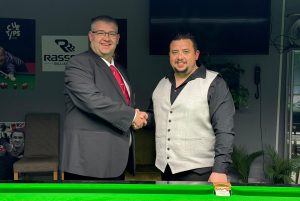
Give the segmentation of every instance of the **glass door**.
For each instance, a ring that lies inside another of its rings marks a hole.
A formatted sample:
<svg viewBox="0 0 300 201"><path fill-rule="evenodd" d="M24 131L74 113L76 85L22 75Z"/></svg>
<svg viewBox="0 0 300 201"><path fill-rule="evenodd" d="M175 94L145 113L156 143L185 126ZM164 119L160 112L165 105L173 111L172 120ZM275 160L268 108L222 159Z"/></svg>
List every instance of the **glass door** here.
<svg viewBox="0 0 300 201"><path fill-rule="evenodd" d="M286 117L287 132L288 140L287 138L288 150L288 154L289 158L294 158L292 157L300 156L300 50L293 50L288 53L288 60L287 83L287 119Z"/></svg>

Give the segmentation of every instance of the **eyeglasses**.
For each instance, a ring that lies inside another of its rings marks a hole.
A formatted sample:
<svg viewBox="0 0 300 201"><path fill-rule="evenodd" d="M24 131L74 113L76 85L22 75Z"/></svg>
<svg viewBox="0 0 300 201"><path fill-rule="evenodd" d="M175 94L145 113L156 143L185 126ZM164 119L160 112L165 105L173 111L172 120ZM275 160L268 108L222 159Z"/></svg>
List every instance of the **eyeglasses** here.
<svg viewBox="0 0 300 201"><path fill-rule="evenodd" d="M98 31L90 31L95 34L99 37L101 37L101 38L106 36L107 35L111 38L116 38L118 34L117 32L112 32Z"/></svg>

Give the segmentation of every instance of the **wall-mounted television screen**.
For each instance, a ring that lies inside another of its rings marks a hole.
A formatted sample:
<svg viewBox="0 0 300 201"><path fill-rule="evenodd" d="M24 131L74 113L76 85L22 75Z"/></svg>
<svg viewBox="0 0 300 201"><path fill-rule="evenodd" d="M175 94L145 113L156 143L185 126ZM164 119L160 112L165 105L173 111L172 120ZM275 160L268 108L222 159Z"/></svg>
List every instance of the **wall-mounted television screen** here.
<svg viewBox="0 0 300 201"><path fill-rule="evenodd" d="M270 0L181 0L150 0L150 20L149 49L151 55L168 55L169 43L172 37L178 33L191 33L196 37L200 51L213 55L243 55L247 54L251 55L264 54L269 54L270 22Z"/></svg>

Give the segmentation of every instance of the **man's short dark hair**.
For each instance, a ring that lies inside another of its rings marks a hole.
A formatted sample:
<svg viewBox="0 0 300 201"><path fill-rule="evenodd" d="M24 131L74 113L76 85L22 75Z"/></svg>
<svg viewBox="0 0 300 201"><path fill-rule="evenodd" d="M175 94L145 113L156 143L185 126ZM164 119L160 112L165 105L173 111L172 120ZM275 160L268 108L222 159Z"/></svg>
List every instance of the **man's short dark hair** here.
<svg viewBox="0 0 300 201"><path fill-rule="evenodd" d="M118 28L118 24L116 20L110 16L106 15L98 15L100 16L93 17L91 20L91 27L95 22L99 21L103 21L108 23L112 23L116 25L117 29Z"/></svg>
<svg viewBox="0 0 300 201"><path fill-rule="evenodd" d="M194 36L190 33L180 33L176 34L172 39L171 42L173 41L185 39L188 39L192 41L195 52L196 50L197 52L198 48L197 42Z"/></svg>
<svg viewBox="0 0 300 201"><path fill-rule="evenodd" d="M16 133L22 133L24 138L25 136L24 129L18 128L14 130L11 132L11 137Z"/></svg>

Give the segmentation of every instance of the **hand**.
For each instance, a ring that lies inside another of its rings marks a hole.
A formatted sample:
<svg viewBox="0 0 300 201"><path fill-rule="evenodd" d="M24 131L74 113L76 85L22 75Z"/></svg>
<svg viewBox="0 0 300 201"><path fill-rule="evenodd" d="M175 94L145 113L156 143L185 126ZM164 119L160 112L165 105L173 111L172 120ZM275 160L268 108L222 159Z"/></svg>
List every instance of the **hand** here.
<svg viewBox="0 0 300 201"><path fill-rule="evenodd" d="M208 182L215 183L224 183L228 182L227 175L223 173L212 172L208 180Z"/></svg>
<svg viewBox="0 0 300 201"><path fill-rule="evenodd" d="M16 79L13 73L10 73L9 72L8 77L11 81L15 81Z"/></svg>
<svg viewBox="0 0 300 201"><path fill-rule="evenodd" d="M147 125L148 114L145 112L138 110L140 109L135 109L136 115L135 114L135 119L133 120L132 125L135 130L139 129Z"/></svg>

